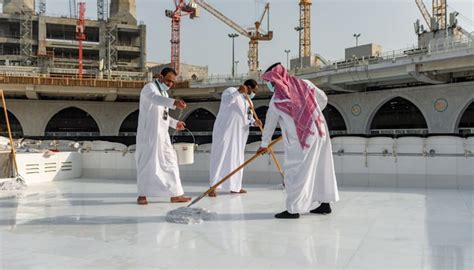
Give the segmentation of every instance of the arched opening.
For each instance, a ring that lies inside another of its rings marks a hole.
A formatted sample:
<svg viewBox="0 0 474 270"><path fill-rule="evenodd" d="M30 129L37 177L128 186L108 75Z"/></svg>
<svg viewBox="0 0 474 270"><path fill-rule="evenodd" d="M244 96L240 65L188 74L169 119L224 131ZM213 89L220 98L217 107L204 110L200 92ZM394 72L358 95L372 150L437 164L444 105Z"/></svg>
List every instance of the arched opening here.
<svg viewBox="0 0 474 270"><path fill-rule="evenodd" d="M216 118L212 113L205 109L201 108L194 110L186 119L186 124L187 128L193 132L211 132L212 135L213 126L216 119Z"/></svg>
<svg viewBox="0 0 474 270"><path fill-rule="evenodd" d="M138 123L139 111L137 110L126 117L122 123L119 132L119 136L132 136L132 137L136 136L137 132Z"/></svg>
<svg viewBox="0 0 474 270"><path fill-rule="evenodd" d="M325 118L331 135L347 134L347 127L343 117L341 113L333 106L329 104L328 104L325 109L324 108L323 113Z"/></svg>
<svg viewBox="0 0 474 270"><path fill-rule="evenodd" d="M23 137L23 130L21 125L17 118L9 111L8 112L8 117L13 138L19 138ZM6 123L6 120L4 116L3 108L0 108L1 109L0 124L0 136L8 137L8 131Z"/></svg>
<svg viewBox="0 0 474 270"><path fill-rule="evenodd" d="M80 109L74 107L70 107L62 110L55 114L50 120L47 125L45 132L46 136L72 137L79 136L99 136L100 132L99 128L96 122L91 115L84 111Z"/></svg>
<svg viewBox="0 0 474 270"><path fill-rule="evenodd" d="M474 134L474 102L472 102L469 106L464 112L460 120L459 125L458 124L459 133L464 134Z"/></svg>
<svg viewBox="0 0 474 270"><path fill-rule="evenodd" d="M385 103L375 114L370 125L370 134L424 134L428 132L428 129L426 121L422 113L412 102L400 97L396 97Z"/></svg>
<svg viewBox="0 0 474 270"><path fill-rule="evenodd" d="M216 117L212 113L205 109L199 108L194 111L187 117L185 121L187 129L191 131L197 144L201 144L208 143L212 142L212 132L214 124ZM192 142L193 138L189 132L181 132L173 136L173 142Z"/></svg>

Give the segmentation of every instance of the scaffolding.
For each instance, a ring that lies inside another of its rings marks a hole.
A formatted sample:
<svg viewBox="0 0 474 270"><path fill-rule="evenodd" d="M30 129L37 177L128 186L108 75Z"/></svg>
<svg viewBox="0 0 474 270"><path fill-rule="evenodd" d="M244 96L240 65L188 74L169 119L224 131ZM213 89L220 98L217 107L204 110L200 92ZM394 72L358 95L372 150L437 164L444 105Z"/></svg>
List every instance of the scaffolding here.
<svg viewBox="0 0 474 270"><path fill-rule="evenodd" d="M20 34L21 38L20 43L20 53L22 57L22 64L28 66L32 64L33 49L32 44L32 28L33 30L31 14L23 9L22 8L20 18Z"/></svg>
<svg viewBox="0 0 474 270"><path fill-rule="evenodd" d="M97 3L97 19L100 21L106 21L108 17L108 0L98 0Z"/></svg>
<svg viewBox="0 0 474 270"><path fill-rule="evenodd" d="M117 47L118 39L118 30L116 26L115 24L115 26L111 26L107 28L107 34L108 32L107 39L107 63L108 75L110 78L110 72L117 66L118 60L118 51Z"/></svg>
<svg viewBox="0 0 474 270"><path fill-rule="evenodd" d="M70 17L71 18L77 18L77 4L76 0L69 0Z"/></svg>

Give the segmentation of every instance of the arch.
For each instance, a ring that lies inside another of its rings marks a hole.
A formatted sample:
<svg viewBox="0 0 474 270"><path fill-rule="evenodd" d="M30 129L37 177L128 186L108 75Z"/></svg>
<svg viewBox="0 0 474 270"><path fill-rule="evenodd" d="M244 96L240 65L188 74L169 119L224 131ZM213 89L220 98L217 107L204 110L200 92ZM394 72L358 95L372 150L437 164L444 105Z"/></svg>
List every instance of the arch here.
<svg viewBox="0 0 474 270"><path fill-rule="evenodd" d="M119 136L136 136L138 126L139 110L136 110L128 115L123 121L120 127L119 132Z"/></svg>
<svg viewBox="0 0 474 270"><path fill-rule="evenodd" d="M428 133L428 125L425 117L419 108L414 103L403 97L398 96L393 98L392 98L381 105L374 113L370 121L370 124L368 128L370 134L379 134L383 133L392 134L413 134Z"/></svg>
<svg viewBox="0 0 474 270"><path fill-rule="evenodd" d="M100 136L100 131L98 125L96 121L90 114L83 110L76 107L68 107L61 110L51 117L46 126L45 131L45 136L66 136L64 137L73 136Z"/></svg>
<svg viewBox="0 0 474 270"><path fill-rule="evenodd" d="M212 132L214 124L216 118L211 112L206 109L202 108L198 108L190 113L186 118L186 124L187 128L193 132Z"/></svg>
<svg viewBox="0 0 474 270"><path fill-rule="evenodd" d="M9 121L12 134L12 136L16 138L20 138L23 137L23 129L21 124L17 118L14 114L7 110L8 114ZM4 108L0 107L1 111L0 112L1 113L0 120L0 136L8 137L8 132L6 122L4 115L3 109Z"/></svg>
<svg viewBox="0 0 474 270"><path fill-rule="evenodd" d="M348 130L345 119L344 118L339 110L334 106L328 103L326 107L323 111L324 116L326 120L330 133L335 134L346 134Z"/></svg>
<svg viewBox="0 0 474 270"><path fill-rule="evenodd" d="M457 126L457 129L459 133L472 133L472 130L474 130L474 101L470 101L472 102L462 111L462 114L460 114Z"/></svg>

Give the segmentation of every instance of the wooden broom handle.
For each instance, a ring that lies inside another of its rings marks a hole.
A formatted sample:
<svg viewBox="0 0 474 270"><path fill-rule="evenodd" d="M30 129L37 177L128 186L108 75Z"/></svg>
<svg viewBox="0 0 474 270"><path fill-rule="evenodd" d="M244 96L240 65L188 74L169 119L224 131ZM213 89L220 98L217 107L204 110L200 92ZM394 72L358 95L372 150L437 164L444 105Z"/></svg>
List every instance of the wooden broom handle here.
<svg viewBox="0 0 474 270"><path fill-rule="evenodd" d="M277 158L272 148L268 147L269 151L276 166L281 175L284 177L284 173L280 163ZM254 116L255 120L258 121L260 120L250 99L248 95L246 93L245 95L247 100ZM260 127L259 128L263 135L263 129L264 128Z"/></svg>
<svg viewBox="0 0 474 270"><path fill-rule="evenodd" d="M257 153L249 159L245 161L242 165L235 169L221 180L214 185L212 186L205 192L198 197L187 206L188 207L196 203L203 198L213 191L220 185L230 178L242 169L255 160L260 156L265 154L267 152L260 152L262 153ZM280 137L274 140L269 144L268 149L274 145L275 144L282 140L282 136L280 136Z"/></svg>
<svg viewBox="0 0 474 270"><path fill-rule="evenodd" d="M9 136L10 143L12 148L12 152L14 164L15 168L16 176L18 175L18 169L16 157L16 152L14 144L12 135L9 121L8 112L4 95L4 91L2 90L0 90L0 92L2 100L3 108L5 116L7 129Z"/></svg>

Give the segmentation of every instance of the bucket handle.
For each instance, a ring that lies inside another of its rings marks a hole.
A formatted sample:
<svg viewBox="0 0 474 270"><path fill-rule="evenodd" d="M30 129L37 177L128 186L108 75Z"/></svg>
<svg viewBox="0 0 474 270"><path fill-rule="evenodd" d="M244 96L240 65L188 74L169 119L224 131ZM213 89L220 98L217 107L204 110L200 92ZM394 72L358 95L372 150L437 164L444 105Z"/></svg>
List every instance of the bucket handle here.
<svg viewBox="0 0 474 270"><path fill-rule="evenodd" d="M184 130L190 133L193 139L193 143L195 146L196 148L196 141L194 136L192 132L187 128L184 129ZM172 141L174 144L174 139L175 135L180 131L176 130L175 131L172 136Z"/></svg>

